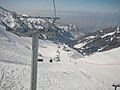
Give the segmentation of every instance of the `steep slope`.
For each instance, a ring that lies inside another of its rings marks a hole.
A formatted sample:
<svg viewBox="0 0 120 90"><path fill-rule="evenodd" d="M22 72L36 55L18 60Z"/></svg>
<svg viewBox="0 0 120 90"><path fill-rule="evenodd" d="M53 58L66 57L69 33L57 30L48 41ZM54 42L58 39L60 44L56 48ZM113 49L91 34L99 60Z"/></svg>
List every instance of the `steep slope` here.
<svg viewBox="0 0 120 90"><path fill-rule="evenodd" d="M0 24L2 24L6 27L7 31L8 29L11 30L15 25L15 21L12 15L12 12L9 11L1 7L0 8Z"/></svg>
<svg viewBox="0 0 120 90"><path fill-rule="evenodd" d="M79 51L85 55L89 55L95 52L100 52L109 50L115 48L120 47L120 27L110 27L112 28L103 29L105 30L98 31L87 37L86 37L79 41L78 45L77 45L74 47L78 48Z"/></svg>

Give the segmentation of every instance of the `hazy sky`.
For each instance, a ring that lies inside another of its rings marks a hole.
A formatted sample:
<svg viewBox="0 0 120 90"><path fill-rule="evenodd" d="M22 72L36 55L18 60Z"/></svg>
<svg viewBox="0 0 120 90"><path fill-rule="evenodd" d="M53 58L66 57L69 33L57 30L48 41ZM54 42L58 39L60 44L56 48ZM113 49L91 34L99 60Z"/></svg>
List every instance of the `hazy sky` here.
<svg viewBox="0 0 120 90"><path fill-rule="evenodd" d="M56 0L56 6L58 10L63 10L78 11L85 11L83 10L90 11L111 11L109 12L113 11L117 11L115 12L119 11L120 7L120 0ZM52 5L52 0L0 0L0 3L1 5L14 10L14 9L17 10L24 9L39 10L37 9L42 10L52 10L53 6Z"/></svg>
<svg viewBox="0 0 120 90"><path fill-rule="evenodd" d="M57 15L61 17L61 22L64 23L69 23L76 24L80 27L99 27L104 26L108 27L113 25L120 25L120 0L55 0L56 4L57 11ZM15 11L22 14L23 13L31 15L48 16L53 16L53 5L52 0L0 0L0 5L9 10Z"/></svg>

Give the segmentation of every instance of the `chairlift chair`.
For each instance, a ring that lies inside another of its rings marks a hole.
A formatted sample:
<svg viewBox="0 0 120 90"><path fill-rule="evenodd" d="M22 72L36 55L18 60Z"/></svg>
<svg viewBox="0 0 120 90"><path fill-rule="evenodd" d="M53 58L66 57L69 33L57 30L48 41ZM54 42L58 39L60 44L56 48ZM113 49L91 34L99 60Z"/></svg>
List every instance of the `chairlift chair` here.
<svg viewBox="0 0 120 90"><path fill-rule="evenodd" d="M42 56L38 56L38 60L39 62L43 62L43 57Z"/></svg>

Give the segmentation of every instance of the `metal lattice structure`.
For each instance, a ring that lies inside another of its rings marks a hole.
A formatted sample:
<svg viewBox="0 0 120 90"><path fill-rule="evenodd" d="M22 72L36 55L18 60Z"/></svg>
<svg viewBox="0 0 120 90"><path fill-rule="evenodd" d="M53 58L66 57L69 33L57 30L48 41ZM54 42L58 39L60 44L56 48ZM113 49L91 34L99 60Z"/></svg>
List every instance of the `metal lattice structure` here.
<svg viewBox="0 0 120 90"><path fill-rule="evenodd" d="M31 70L31 90L36 90L37 84L37 68L38 64L37 66L38 62L37 64L38 60L38 30L33 30L32 43L32 61L31 65L32 63Z"/></svg>

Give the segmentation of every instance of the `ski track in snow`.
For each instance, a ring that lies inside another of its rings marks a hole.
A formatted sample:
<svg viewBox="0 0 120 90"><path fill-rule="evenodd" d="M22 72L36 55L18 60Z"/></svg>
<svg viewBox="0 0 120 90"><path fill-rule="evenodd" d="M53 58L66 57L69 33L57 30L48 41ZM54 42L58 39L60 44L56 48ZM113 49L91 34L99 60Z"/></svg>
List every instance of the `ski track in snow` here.
<svg viewBox="0 0 120 90"><path fill-rule="evenodd" d="M109 66L114 66L118 65L119 67L120 63L116 63L108 64L102 64L94 63L82 61L81 62L94 65L102 65L106 66L111 65Z"/></svg>

